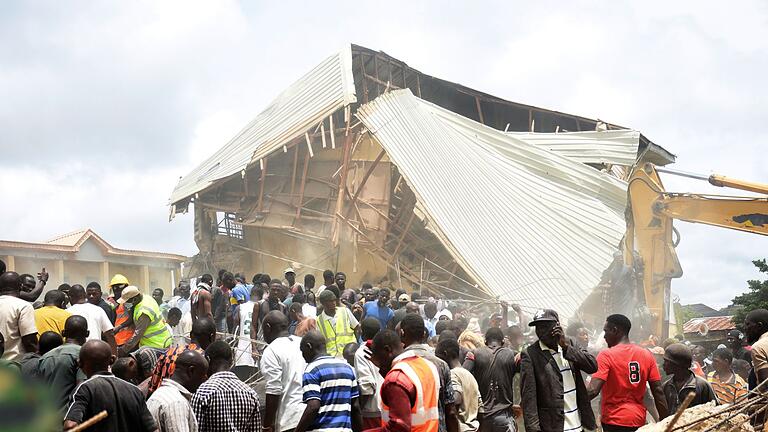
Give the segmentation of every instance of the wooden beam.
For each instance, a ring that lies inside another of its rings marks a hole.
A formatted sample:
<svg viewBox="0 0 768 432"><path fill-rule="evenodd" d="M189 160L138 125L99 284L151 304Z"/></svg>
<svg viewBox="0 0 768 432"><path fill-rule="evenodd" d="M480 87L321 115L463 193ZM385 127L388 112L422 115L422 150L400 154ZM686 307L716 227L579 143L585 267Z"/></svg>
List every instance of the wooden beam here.
<svg viewBox="0 0 768 432"><path fill-rule="evenodd" d="M346 187L347 175L351 147L353 138L352 134L347 134L345 138L343 156L340 175L339 186L336 205L335 214L340 214L343 208ZM334 229L332 241L334 246L338 245L340 226L337 220Z"/></svg>
<svg viewBox="0 0 768 432"><path fill-rule="evenodd" d="M412 223L415 218L416 214L413 210L401 234L397 244L392 254L395 258L400 250L403 241Z"/></svg>
<svg viewBox="0 0 768 432"><path fill-rule="evenodd" d="M293 195L295 191L295 186L297 169L298 159L298 154L299 150L298 146L294 146L294 156L292 173L291 180L291 190L290 194Z"/></svg>
<svg viewBox="0 0 768 432"><path fill-rule="evenodd" d="M479 118L480 123L486 124L484 122L484 119L482 111L479 97L476 96L475 98L476 106Z"/></svg>
<svg viewBox="0 0 768 432"><path fill-rule="evenodd" d="M314 270L323 271L322 269L318 268L291 258L274 255L268 253L260 250L250 248L237 244L233 243L231 246L250 252L266 256L285 261L290 264L291 263L295 263L302 264L302 266L314 269Z"/></svg>
<svg viewBox="0 0 768 432"><path fill-rule="evenodd" d="M391 223L391 221L389 218L389 216L382 211L373 204L369 202L362 199L358 199L357 201L363 204L364 204L376 212L381 216L388 222Z"/></svg>
<svg viewBox="0 0 768 432"><path fill-rule="evenodd" d="M390 82L384 82L377 78L366 74L364 78L369 80L379 85L381 85L385 87L385 88L389 87L391 89L400 89L402 88Z"/></svg>
<svg viewBox="0 0 768 432"><path fill-rule="evenodd" d="M266 177L267 169L267 162L268 162L266 158L261 159L262 164L260 184L260 188L258 202L258 210L259 212L263 211L263 206L264 186Z"/></svg>
<svg viewBox="0 0 768 432"><path fill-rule="evenodd" d="M372 174L374 170L378 164L382 159L386 153L383 149L382 149L375 159L372 164L365 173L351 200L350 207L355 205L359 196L367 181ZM347 217L351 210L351 208L344 213Z"/></svg>
<svg viewBox="0 0 768 432"><path fill-rule="evenodd" d="M457 271L459 266L458 262L454 261L454 264L450 272L450 275L446 285L450 287L450 285L455 276L456 271Z"/></svg>
<svg viewBox="0 0 768 432"><path fill-rule="evenodd" d="M379 81L378 72L378 63L377 58L378 60L378 55L374 54L374 69L375 75L374 75L377 82ZM381 94L381 92L378 84L377 83L376 92L376 96L382 95Z"/></svg>
<svg viewBox="0 0 768 432"><path fill-rule="evenodd" d="M335 136L336 132L334 128L333 119L333 115L332 113L329 117L330 129L330 134L331 148L334 149L336 148L335 141Z"/></svg>
<svg viewBox="0 0 768 432"><path fill-rule="evenodd" d="M299 199L297 205L297 207L294 224L299 221L301 217L302 203L304 195L305 188L308 170L308 166L310 161L310 156L309 151L305 156L302 178L300 185L299 195Z"/></svg>
<svg viewBox="0 0 768 432"><path fill-rule="evenodd" d="M326 147L325 129L324 124L324 118L321 122L320 126L321 136L322 148L325 149Z"/></svg>
<svg viewBox="0 0 768 432"><path fill-rule="evenodd" d="M368 103L369 101L369 93L367 84L364 78L361 81L363 88L363 97L364 103ZM363 76L366 74L365 69L365 56L361 54L360 57L361 71Z"/></svg>

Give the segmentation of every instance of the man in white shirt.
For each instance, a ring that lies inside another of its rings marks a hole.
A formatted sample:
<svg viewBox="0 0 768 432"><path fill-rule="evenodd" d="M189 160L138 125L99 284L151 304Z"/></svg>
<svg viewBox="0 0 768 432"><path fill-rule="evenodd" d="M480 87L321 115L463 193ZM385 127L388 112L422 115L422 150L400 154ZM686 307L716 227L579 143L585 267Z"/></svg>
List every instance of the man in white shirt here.
<svg viewBox="0 0 768 432"><path fill-rule="evenodd" d="M192 327L192 321L190 313L182 314L181 309L173 307L168 311L167 324L169 325L173 340L173 345L185 345L189 342L189 337Z"/></svg>
<svg viewBox="0 0 768 432"><path fill-rule="evenodd" d="M180 281L177 290L179 296L175 296L169 300L168 304L171 308L175 307L180 309L182 314L190 313L191 309L190 292L190 287L189 283L185 281Z"/></svg>
<svg viewBox="0 0 768 432"><path fill-rule="evenodd" d="M25 353L33 353L37 351L37 330L35 322L34 309L30 303L19 298L21 287L21 280L17 272L5 272L0 277L0 333L4 338L4 351L1 358L5 360L19 362Z"/></svg>
<svg viewBox="0 0 768 432"><path fill-rule="evenodd" d="M289 335L288 329L289 323L287 318L281 311L271 311L266 316L262 324L265 341L269 343L260 360L260 369L266 383L266 405L263 430L267 432L281 432L296 428L306 406L303 402L303 392L302 381L306 363L300 350L301 338Z"/></svg>
<svg viewBox="0 0 768 432"><path fill-rule="evenodd" d="M208 363L201 353L195 350L188 350L181 353L175 361L175 368L172 377L163 379L161 385L150 397L146 402L147 408L157 423L161 432L198 432L198 423L189 402L197 388L207 379Z"/></svg>
<svg viewBox="0 0 768 432"><path fill-rule="evenodd" d="M82 285L76 284L71 287L69 294L71 305L67 310L72 314L82 316L87 320L89 335L87 340L103 340L109 344L116 356L117 349L113 331L114 327L103 309L86 301L86 292Z"/></svg>
<svg viewBox="0 0 768 432"><path fill-rule="evenodd" d="M315 293L316 297L317 296L329 286L335 283L335 273L331 270L325 270L323 273L323 277L324 281L323 285L319 286L317 291Z"/></svg>

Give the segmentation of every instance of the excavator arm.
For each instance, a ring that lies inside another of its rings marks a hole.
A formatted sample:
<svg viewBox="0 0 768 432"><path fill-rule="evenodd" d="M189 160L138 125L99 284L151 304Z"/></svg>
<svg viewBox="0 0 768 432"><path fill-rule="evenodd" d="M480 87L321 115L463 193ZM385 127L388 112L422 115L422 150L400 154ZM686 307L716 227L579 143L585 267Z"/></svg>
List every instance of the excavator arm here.
<svg viewBox="0 0 768 432"><path fill-rule="evenodd" d="M655 167L651 163L635 169L629 179L628 190L627 230L624 241L624 263L635 269L642 269L642 284L645 303L651 315L651 332L664 338L668 336L670 289L671 279L681 277L682 271L675 250L675 231L672 224L675 219L759 234L768 235L768 198L734 197L701 194L673 193L666 192L658 173L663 172L706 180L712 185L768 194L768 185L750 182L745 182L716 175L705 177Z"/></svg>

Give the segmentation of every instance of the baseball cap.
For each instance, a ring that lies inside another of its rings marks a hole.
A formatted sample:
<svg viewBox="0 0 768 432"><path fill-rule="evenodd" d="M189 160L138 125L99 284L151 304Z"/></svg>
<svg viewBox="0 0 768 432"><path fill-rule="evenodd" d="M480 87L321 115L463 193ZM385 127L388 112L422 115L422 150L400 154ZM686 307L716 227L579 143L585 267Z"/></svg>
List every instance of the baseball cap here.
<svg viewBox="0 0 768 432"><path fill-rule="evenodd" d="M553 310L549 309L539 309L534 315L533 320L529 324L529 326L534 326L539 323L546 322L559 321L559 316L557 312Z"/></svg>
<svg viewBox="0 0 768 432"><path fill-rule="evenodd" d="M294 273L295 275L295 272L293 268L290 267L285 269L284 274L290 273Z"/></svg>
<svg viewBox="0 0 768 432"><path fill-rule="evenodd" d="M731 330L727 333L727 337L731 337L739 339L741 339L743 338L743 334L738 330L734 329L735 330Z"/></svg>
<svg viewBox="0 0 768 432"><path fill-rule="evenodd" d="M126 287L121 294L121 297L116 301L121 304L122 304L134 297L140 294L138 287L130 285L131 286Z"/></svg>
<svg viewBox="0 0 768 432"><path fill-rule="evenodd" d="M403 293L398 297L398 301L401 302L409 302L410 300L410 298L408 294Z"/></svg>

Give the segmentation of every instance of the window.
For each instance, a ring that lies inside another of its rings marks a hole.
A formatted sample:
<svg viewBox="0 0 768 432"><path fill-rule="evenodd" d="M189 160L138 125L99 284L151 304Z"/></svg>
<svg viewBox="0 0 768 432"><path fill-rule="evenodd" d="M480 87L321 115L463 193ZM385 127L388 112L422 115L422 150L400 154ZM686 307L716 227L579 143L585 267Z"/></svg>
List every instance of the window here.
<svg viewBox="0 0 768 432"><path fill-rule="evenodd" d="M217 212L217 234L240 240L244 239L244 233L242 224L238 223L234 213Z"/></svg>

